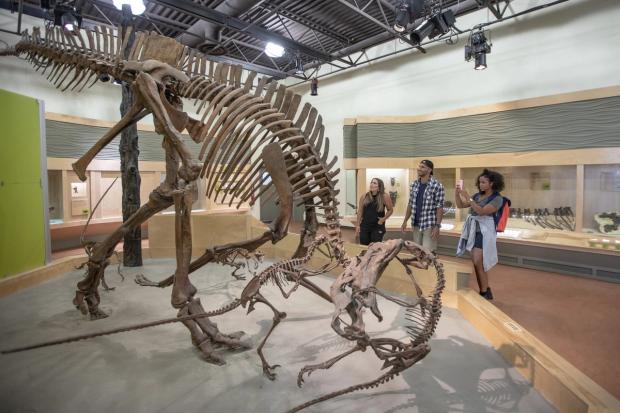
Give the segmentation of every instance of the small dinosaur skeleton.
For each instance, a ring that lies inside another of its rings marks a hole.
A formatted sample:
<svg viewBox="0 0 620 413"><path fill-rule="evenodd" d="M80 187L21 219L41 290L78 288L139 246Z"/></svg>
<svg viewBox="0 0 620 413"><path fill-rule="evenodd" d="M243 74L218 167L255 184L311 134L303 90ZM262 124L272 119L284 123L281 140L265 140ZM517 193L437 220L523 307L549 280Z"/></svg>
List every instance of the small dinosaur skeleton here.
<svg viewBox="0 0 620 413"><path fill-rule="evenodd" d="M165 181L150 194L148 201L103 241L89 244L85 278L78 283L73 304L93 320L108 316L99 309L100 297L98 290L115 247L125 233L139 226L155 214L175 204L176 269L174 274L157 283L142 276L135 280L140 284L161 287L172 286L171 303L178 311L177 318L114 330L118 332L176 321L184 324L207 361L221 365L225 361L213 352L214 344L235 348L245 346L239 339L240 333L223 334L209 318L245 305L252 312L256 303L266 304L274 313L274 322L258 349L265 375L273 380L275 366L268 365L262 350L269 335L286 314L279 311L260 294L260 287L272 281L287 298L301 285L336 306L331 326L338 335L357 343L353 349L320 365L304 367L298 376L300 386L306 373L328 368L349 354L369 348L391 369L376 380L323 396L290 411L295 411L338 395L375 386L389 380L425 356L429 350L428 343L439 318L444 281L442 267L433 254L411 242L395 240L372 244L365 255L351 258L346 255L340 233L336 184L336 156L328 162L329 139L325 138L322 118L308 102L300 110L301 96L266 78L225 63L216 64L206 56L169 38L152 33L126 31L119 38L112 29L102 26L90 31L81 29L74 36L57 27L47 28L43 37L39 29L23 33L21 41L0 54L24 57L59 89L80 91L98 81L113 78L131 85L136 99L124 116L72 166L79 178L85 180L88 165L125 127L149 114L153 115L156 132L162 135L166 161ZM247 201L252 204L259 197L278 197L280 212L267 231L253 239L208 248L198 259L191 260L191 205L199 176L210 180L205 194L238 206ZM188 275L209 262L235 266L234 276L241 266L234 258L259 259L257 249L266 242L276 243L286 236L295 202L305 207L305 222L294 258L276 263L254 275L243 291L241 298L211 312L205 312ZM407 328L412 340L404 342L388 338L370 338L365 331L362 312L367 307L381 320L376 298L377 294L406 308L411 325ZM416 289L418 297L414 305L386 295L375 287L388 263L395 258L402 262ZM429 297L424 297L408 266L423 268L434 267L437 274L436 286ZM344 270L327 293L307 279L338 267ZM316 250L324 253L324 247L331 262L318 269L306 267ZM183 142L183 130L202 147L196 157ZM183 109L183 100L193 102L200 119L191 118ZM326 234L317 237L319 215L325 218ZM408 258L396 257L401 250L413 255ZM352 321L347 325L341 317L345 311ZM86 335L68 340L85 339Z"/></svg>

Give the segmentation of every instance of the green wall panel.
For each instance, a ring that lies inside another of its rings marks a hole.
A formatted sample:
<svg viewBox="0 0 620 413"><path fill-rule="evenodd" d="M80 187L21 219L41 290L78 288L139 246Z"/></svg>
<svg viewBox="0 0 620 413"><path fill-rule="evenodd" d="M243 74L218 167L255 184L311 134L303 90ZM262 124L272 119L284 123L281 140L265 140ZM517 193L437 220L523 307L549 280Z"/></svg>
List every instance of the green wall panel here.
<svg viewBox="0 0 620 413"><path fill-rule="evenodd" d="M343 133L344 137L343 142L343 150L344 158L357 158L357 126L353 125L354 126L346 125L343 129Z"/></svg>
<svg viewBox="0 0 620 413"><path fill-rule="evenodd" d="M86 152L107 132L109 128L84 125L50 120L46 120L47 157L72 158L79 158ZM139 141L139 161L164 161L165 157L162 145L162 137L154 132L138 131ZM111 160L119 160L119 152L120 134L97 155L96 159ZM187 135L183 140L197 158L199 151L200 145L196 144Z"/></svg>
<svg viewBox="0 0 620 413"><path fill-rule="evenodd" d="M0 91L0 123L2 127L0 134L0 278L28 270L45 264L45 240L46 236L45 217L45 204L41 178L41 147L40 110L38 100L1 90Z"/></svg>
<svg viewBox="0 0 620 413"><path fill-rule="evenodd" d="M620 97L610 97L585 101L565 103L532 108L520 109L408 124L358 124L355 136L344 134L344 147L355 146L357 157L396 157L462 155L469 154L611 147L620 146ZM354 153L354 149L348 149L348 153Z"/></svg>

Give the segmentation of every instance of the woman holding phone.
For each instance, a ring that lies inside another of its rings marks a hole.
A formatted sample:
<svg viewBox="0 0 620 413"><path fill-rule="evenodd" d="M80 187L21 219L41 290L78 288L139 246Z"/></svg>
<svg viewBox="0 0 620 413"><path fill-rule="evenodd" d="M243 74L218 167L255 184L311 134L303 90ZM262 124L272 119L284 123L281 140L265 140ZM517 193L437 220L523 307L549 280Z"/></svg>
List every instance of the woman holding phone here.
<svg viewBox="0 0 620 413"><path fill-rule="evenodd" d="M381 242L385 233L385 223L392 213L393 209L391 198L385 191L385 187L383 181L378 178L373 178L370 183L369 191L359 199L357 211L356 236L359 235L360 243L364 245L368 245L373 242Z"/></svg>
<svg viewBox="0 0 620 413"><path fill-rule="evenodd" d="M504 179L502 175L495 171L484 169L475 182L478 192L472 198L463 187L462 181L456 184L455 199L458 208L470 208L470 213L463 226L457 249L457 255L461 256L466 250L470 251L481 296L489 300L493 300L493 295L489 286L488 272L498 261L497 254L495 221L493 215L503 205L503 199L500 193L504 188Z"/></svg>

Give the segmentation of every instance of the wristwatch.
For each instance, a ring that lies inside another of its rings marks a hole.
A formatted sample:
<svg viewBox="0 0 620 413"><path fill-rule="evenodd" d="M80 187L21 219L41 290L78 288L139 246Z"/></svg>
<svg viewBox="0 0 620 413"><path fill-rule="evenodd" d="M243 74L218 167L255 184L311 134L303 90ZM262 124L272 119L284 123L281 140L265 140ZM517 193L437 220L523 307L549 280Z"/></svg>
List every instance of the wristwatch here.
<svg viewBox="0 0 620 413"><path fill-rule="evenodd" d="M432 225L437 228L441 228L441 224L439 223L437 224Z"/></svg>

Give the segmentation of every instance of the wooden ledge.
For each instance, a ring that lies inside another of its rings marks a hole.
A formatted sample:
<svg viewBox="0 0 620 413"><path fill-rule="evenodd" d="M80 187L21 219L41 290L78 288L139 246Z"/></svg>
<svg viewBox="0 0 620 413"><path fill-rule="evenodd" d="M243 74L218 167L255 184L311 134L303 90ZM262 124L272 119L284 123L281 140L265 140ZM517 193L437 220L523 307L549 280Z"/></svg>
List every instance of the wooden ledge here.
<svg viewBox="0 0 620 413"><path fill-rule="evenodd" d="M0 298L11 294L23 289L35 286L57 276L73 270L88 259L85 254L80 256L74 256L64 257L54 261L50 264L4 278L0 280Z"/></svg>
<svg viewBox="0 0 620 413"><path fill-rule="evenodd" d="M585 413L620 412L620 401L526 330L500 310L471 289L464 289L457 292L458 298L458 309L468 321L474 325L510 365L514 366L541 394L562 413Z"/></svg>

